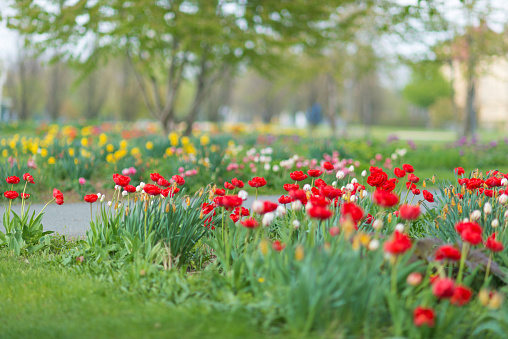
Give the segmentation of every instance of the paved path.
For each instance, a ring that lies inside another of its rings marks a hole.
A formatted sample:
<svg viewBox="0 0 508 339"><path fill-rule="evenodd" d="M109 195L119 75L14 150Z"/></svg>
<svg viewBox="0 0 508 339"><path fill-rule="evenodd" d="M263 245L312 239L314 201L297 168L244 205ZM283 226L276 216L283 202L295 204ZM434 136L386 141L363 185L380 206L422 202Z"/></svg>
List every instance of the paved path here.
<svg viewBox="0 0 508 339"><path fill-rule="evenodd" d="M66 203L60 206L52 203L45 209L43 220L44 230L51 230L63 235L72 236L83 236L89 228L90 216L90 207L88 203ZM276 203L279 196L258 196L259 200L268 200ZM243 206L250 208L254 200L254 196L249 196ZM38 214L44 206L41 204L35 204L31 206L31 211L35 210ZM14 211L19 214L20 212L21 206L13 206ZM0 216L4 216L5 206L0 206ZM4 231L2 218L0 217L0 230ZM412 195L410 193L408 201L411 201ZM96 209L94 205L94 217ZM401 196L403 200L405 195ZM421 210L424 211L423 205Z"/></svg>

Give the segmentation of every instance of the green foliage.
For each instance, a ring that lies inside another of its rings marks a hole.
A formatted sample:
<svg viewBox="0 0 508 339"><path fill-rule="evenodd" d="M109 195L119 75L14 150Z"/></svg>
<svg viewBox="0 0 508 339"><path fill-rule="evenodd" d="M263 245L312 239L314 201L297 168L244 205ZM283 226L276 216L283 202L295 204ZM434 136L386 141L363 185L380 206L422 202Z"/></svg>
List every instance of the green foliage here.
<svg viewBox="0 0 508 339"><path fill-rule="evenodd" d="M449 96L451 92L451 87L442 74L440 68L439 64L428 62L422 62L424 63L414 65L411 81L404 89L403 94L406 98L408 100L417 106L424 108L428 108L436 102L440 98Z"/></svg>

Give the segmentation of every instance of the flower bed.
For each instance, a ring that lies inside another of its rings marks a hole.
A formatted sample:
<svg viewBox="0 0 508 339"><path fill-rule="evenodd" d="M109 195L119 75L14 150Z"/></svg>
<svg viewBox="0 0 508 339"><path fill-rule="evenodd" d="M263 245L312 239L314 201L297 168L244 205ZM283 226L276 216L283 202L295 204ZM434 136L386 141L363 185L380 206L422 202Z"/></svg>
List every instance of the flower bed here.
<svg viewBox="0 0 508 339"><path fill-rule="evenodd" d="M100 194L87 192L83 201L90 203L91 223L85 239L55 247L56 239L42 229L43 215L24 207L19 217L8 207L4 216L5 233L0 233L1 250L24 256L45 254L66 269L74 269L114 281L124 292L157 297L182 307L198 300L211 312L239 309L248 310L258 327L268 331L356 336L444 337L452 333L455 337L478 336L503 336L508 324L507 309L503 303L508 259L506 252L508 213L507 175L498 171L464 173L464 168L455 168L455 183L437 183L440 192L434 194L426 189L427 181L417 176L419 169L407 164L389 170L374 165L356 177L354 160L350 171L347 161L343 166L332 156L319 162L309 161L296 170L282 171L283 183L278 184L279 203L257 200L250 206L243 206L248 195L262 194L272 179L255 172L245 181L231 175L223 184L205 186L190 194L185 187L190 179L174 173L166 178L157 172L151 173L149 183L140 182L128 171L114 174L110 185L115 188L110 202ZM4 195L9 204L19 198L25 202L35 179L26 172L21 178L12 175L5 180L9 186ZM63 194L54 188L53 199L59 204L64 202ZM195 283L196 279L207 280L206 288Z"/></svg>

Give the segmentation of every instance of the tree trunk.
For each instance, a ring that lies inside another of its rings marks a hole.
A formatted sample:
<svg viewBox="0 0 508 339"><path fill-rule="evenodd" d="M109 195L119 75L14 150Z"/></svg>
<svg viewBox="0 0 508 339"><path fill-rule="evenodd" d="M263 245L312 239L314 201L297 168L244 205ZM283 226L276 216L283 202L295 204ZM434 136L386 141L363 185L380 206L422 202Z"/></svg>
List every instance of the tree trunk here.
<svg viewBox="0 0 508 339"><path fill-rule="evenodd" d="M336 116L338 107L337 100L337 86L335 80L331 74L327 74L328 110L328 116L330 120L330 125L332 132L332 136L336 136Z"/></svg>
<svg viewBox="0 0 508 339"><path fill-rule="evenodd" d="M466 104L465 111L465 120L463 136L470 137L475 136L477 124L477 119L475 103L476 91L475 79L472 74L468 77L467 90Z"/></svg>

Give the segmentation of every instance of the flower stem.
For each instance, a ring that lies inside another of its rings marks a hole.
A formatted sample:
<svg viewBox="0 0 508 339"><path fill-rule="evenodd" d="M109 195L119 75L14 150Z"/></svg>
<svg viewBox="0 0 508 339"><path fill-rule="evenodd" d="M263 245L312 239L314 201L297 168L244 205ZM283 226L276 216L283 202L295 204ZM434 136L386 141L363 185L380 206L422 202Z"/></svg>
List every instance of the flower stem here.
<svg viewBox="0 0 508 339"><path fill-rule="evenodd" d="M488 283L487 282L487 281L490 271L492 260L492 253L490 253L485 275L484 284Z"/></svg>
<svg viewBox="0 0 508 339"><path fill-rule="evenodd" d="M468 247L466 242L463 242L462 248L461 257L458 274L457 281L458 284L462 283L463 271L464 266L466 257L467 255Z"/></svg>
<svg viewBox="0 0 508 339"><path fill-rule="evenodd" d="M396 295L397 293L397 271L398 257L396 256L392 267L391 286L391 291L393 295Z"/></svg>

